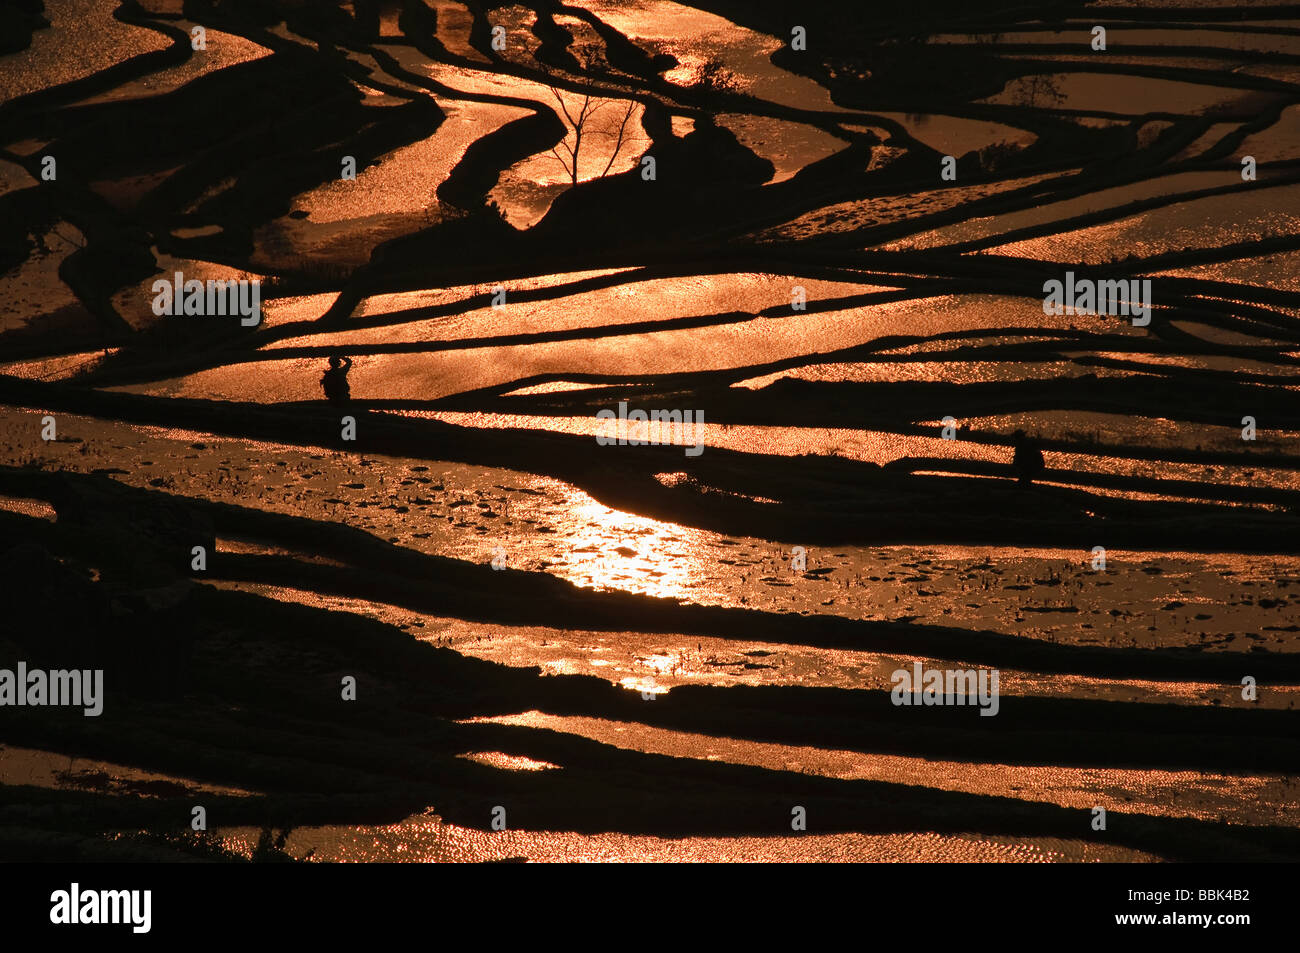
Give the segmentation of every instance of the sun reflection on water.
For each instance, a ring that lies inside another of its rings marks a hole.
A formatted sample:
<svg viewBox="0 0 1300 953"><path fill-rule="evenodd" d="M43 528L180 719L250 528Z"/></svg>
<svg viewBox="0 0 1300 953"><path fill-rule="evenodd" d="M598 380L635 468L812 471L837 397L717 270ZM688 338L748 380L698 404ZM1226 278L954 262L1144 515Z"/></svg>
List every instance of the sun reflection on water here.
<svg viewBox="0 0 1300 953"><path fill-rule="evenodd" d="M573 491L572 496L555 522L556 529L570 544L562 574L576 585L599 590L620 590L660 597L683 599L706 577L702 553L706 551L706 534L677 524L634 515L605 506L581 491Z"/></svg>

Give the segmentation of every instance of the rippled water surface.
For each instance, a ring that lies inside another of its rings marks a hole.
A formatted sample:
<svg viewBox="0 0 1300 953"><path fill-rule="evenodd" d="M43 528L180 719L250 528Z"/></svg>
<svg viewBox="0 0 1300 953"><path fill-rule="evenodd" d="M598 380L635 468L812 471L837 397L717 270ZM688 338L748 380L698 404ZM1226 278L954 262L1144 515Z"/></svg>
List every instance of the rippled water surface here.
<svg viewBox="0 0 1300 953"><path fill-rule="evenodd" d="M806 50L761 6L603 0L547 5L266 3L256 16L217 4L60 0L0 64L0 550L18 599L10 653L120 645L128 658L101 735L74 724L52 734L17 720L0 735L0 776L33 820L21 849L262 856L288 802L301 807L276 851L311 861L766 861L1132 862L1300 857L1294 712L1300 697L1300 386L1299 36L1277 10L1154 1L1107 11L1108 50L1091 50L1091 24L995 10L969 35L909 9L835 19L810 6ZM1000 674L997 718L960 706L900 706L891 691L912 666ZM155 281L258 280L259 315L158 314ZM1047 312L1044 284L1077 279L1150 281L1149 315ZM200 795L236 820L183 844L155 825L156 811ZM114 804L115 828L58 819L50 805L74 795ZM330 359L344 359L347 399L323 400ZM1105 840L1088 823L1097 805L1119 819ZM790 806L812 804L806 832L790 828ZM204 24L206 50L183 38Z"/></svg>

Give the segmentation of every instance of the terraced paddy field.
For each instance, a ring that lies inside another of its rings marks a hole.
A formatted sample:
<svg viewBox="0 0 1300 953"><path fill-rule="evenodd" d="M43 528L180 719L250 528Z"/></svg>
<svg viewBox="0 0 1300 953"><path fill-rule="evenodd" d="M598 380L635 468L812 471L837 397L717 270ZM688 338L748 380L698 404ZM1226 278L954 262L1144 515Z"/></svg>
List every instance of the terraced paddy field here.
<svg viewBox="0 0 1300 953"><path fill-rule="evenodd" d="M491 2L447 0L232 4L193 0L0 0L0 669L103 671L102 711L0 698L0 859L412 861L1297 861L1300 849L1300 5L1237 2L1052 3L1011 13L995 4L927 0L876 11L838 0ZM1050 286L1125 288L1121 308L1051 307ZM973 673L965 692L924 692L914 673ZM207 281L243 290L216 314Z"/></svg>

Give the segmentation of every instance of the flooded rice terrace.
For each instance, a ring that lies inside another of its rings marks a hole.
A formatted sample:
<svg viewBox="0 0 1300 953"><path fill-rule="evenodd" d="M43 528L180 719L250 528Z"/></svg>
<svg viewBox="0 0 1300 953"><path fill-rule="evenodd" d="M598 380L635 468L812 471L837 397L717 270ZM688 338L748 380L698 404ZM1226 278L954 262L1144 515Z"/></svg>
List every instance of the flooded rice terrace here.
<svg viewBox="0 0 1300 953"><path fill-rule="evenodd" d="M946 0L867 8L846 0L481 2L0 0L0 563L8 592L0 625L0 859L377 861L1152 861L1300 860L1300 15L1300 8L1236 2L1055 3L1038 13ZM103 671L102 713L93 715L15 672Z"/></svg>

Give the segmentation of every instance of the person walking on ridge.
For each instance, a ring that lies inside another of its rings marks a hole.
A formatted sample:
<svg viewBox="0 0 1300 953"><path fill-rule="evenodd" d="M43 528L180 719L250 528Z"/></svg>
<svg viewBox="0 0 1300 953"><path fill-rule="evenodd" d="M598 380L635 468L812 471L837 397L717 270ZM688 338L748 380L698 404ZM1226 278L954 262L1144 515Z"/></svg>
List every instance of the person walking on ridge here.
<svg viewBox="0 0 1300 953"><path fill-rule="evenodd" d="M1026 436L1024 430L1017 430L1013 435L1013 443L1014 453L1012 465L1018 475L1018 483L1028 485L1045 470L1045 461L1037 440Z"/></svg>
<svg viewBox="0 0 1300 953"><path fill-rule="evenodd" d="M350 389L347 377L352 365L352 360L347 357L330 356L329 361L329 368L323 375L320 382L327 400L338 406L346 406L350 401Z"/></svg>

